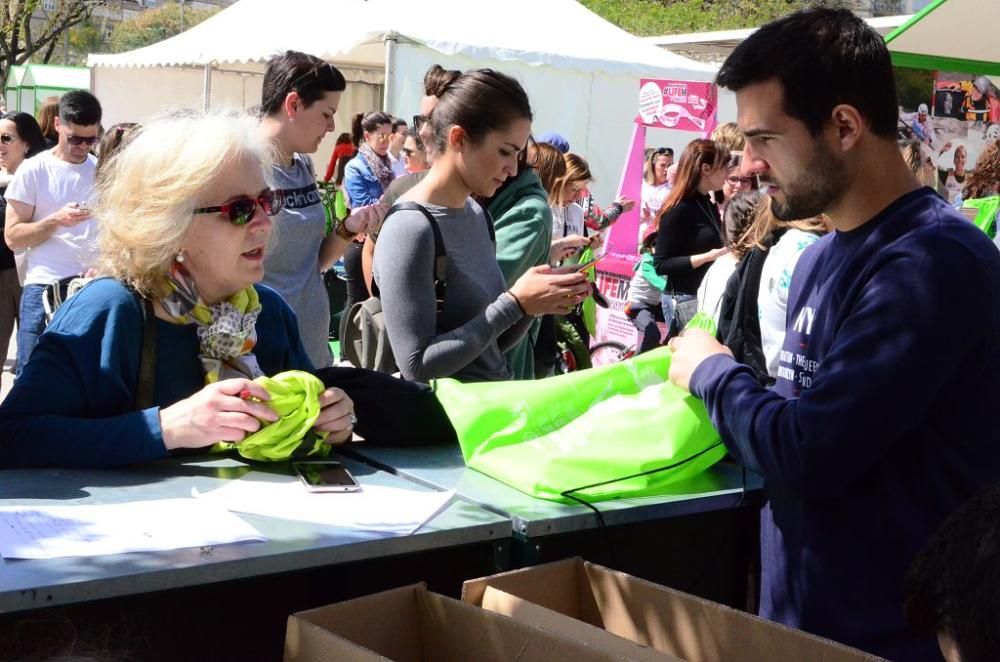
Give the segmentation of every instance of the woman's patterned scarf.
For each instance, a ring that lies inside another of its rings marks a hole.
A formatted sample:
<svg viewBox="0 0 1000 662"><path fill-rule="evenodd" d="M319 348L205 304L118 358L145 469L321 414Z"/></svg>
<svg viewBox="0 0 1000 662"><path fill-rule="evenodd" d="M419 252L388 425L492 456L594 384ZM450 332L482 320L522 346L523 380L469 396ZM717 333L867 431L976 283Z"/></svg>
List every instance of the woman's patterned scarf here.
<svg viewBox="0 0 1000 662"><path fill-rule="evenodd" d="M359 149L359 153L367 163L371 171L378 180L384 192L393 180L393 174L388 156L380 156L366 143L362 143Z"/></svg>
<svg viewBox="0 0 1000 662"><path fill-rule="evenodd" d="M226 379L239 377L251 379L264 375L252 351L256 343L255 323L261 310L258 293L252 285L236 293L227 300L209 306L201 300L192 277L182 264L175 262L165 280L172 291L158 301L174 323L181 325L196 324L199 341L199 355L205 375L205 383L209 384Z"/></svg>

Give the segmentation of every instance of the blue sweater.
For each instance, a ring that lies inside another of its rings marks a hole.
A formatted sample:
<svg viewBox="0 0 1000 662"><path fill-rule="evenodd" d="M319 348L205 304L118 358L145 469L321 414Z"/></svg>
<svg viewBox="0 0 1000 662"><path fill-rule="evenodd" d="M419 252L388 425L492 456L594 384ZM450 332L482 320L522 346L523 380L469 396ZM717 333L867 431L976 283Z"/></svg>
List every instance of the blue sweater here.
<svg viewBox="0 0 1000 662"><path fill-rule="evenodd" d="M929 188L904 195L859 229L827 235L805 251L797 266L789 293L788 326L774 391L761 388L750 369L721 354L710 358L693 373L690 390L704 401L728 449L742 463L765 478L768 502L761 514L762 615L896 660L940 660L934 638L916 639L905 630L901 583L911 560L948 513L989 483L1000 480L1000 432L995 417L1000 391L1000 255L983 233L955 212Z"/></svg>
<svg viewBox="0 0 1000 662"><path fill-rule="evenodd" d="M194 325L181 326L157 319L154 407L141 411L133 411L138 375L143 323L142 310L135 296L118 281L103 278L90 284L60 307L7 398L0 404L0 468L31 466L72 466L95 467L123 465L166 456L159 421L159 410L193 394L204 386L204 376L198 356L199 345ZM256 325L258 340L254 353L264 373L271 375L287 369L313 369L301 343L294 314L272 289L258 285L262 309Z"/></svg>

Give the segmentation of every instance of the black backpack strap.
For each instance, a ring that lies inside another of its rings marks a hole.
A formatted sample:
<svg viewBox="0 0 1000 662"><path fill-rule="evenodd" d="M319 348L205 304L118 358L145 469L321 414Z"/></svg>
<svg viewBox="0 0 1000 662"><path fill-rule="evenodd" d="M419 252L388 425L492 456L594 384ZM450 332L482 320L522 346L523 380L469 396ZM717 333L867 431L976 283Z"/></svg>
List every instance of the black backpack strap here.
<svg viewBox="0 0 1000 662"><path fill-rule="evenodd" d="M437 312L441 314L443 310L447 286L447 255L443 238L438 223L431 213L423 206L418 203L410 201L396 202L387 212L384 223L394 213L398 211L418 211L426 218L430 225L433 233L435 250L433 275ZM373 295L379 296L377 287L373 281L372 285Z"/></svg>
<svg viewBox="0 0 1000 662"><path fill-rule="evenodd" d="M733 276L739 279L737 292L731 292L729 285L733 283L732 276L727 286L727 297L736 294L731 310L724 314L731 312L730 326L723 336L723 344L730 348L736 360L753 368L760 378L767 377L766 360L763 354L757 302L763 266L767 256L767 250L755 246L744 255Z"/></svg>
<svg viewBox="0 0 1000 662"><path fill-rule="evenodd" d="M134 292L134 296L138 299L142 310L143 322L143 331L134 409L138 411L144 410L153 406L155 385L156 343L155 315L151 300L142 296L138 292Z"/></svg>
<svg viewBox="0 0 1000 662"><path fill-rule="evenodd" d="M484 215L487 227L491 242L496 246L496 237L495 224L493 219L491 215L485 207L481 207Z"/></svg>

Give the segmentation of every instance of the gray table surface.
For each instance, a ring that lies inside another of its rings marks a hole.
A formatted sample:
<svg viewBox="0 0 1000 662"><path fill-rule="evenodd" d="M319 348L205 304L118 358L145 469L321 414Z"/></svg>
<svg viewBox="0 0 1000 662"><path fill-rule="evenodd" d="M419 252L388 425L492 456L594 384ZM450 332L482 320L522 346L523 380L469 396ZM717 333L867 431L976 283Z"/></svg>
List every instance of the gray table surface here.
<svg viewBox="0 0 1000 662"><path fill-rule="evenodd" d="M204 584L430 550L511 538L511 525L508 519L458 499L413 535L390 535L245 514L238 515L268 538L268 542L224 545L207 548L40 560L3 560L0 564L0 613ZM194 456L161 461L125 470L0 470L0 505L93 505L190 496L192 486L203 492L215 489L252 469L236 459ZM423 491L426 487L346 458L341 458L362 485L382 485Z"/></svg>
<svg viewBox="0 0 1000 662"><path fill-rule="evenodd" d="M359 443L343 447L341 451L384 470L437 489L455 490L459 496L511 520L515 534L528 538L593 529L601 525L598 518L590 509L581 505L567 505L531 497L475 470L466 468L458 445L415 447L378 447ZM747 492L760 490L763 481L753 473L745 472L739 467L730 463L719 463L699 476L667 487L661 495L650 497L602 501L593 505L601 511L606 525L626 524L736 507L742 504Z"/></svg>

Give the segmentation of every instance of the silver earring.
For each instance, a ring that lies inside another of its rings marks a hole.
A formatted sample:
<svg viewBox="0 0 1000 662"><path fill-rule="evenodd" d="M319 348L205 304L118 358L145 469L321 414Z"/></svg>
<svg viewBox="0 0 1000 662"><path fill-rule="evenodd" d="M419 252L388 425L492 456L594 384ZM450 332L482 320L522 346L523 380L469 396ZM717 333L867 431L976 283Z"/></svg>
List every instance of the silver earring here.
<svg viewBox="0 0 1000 662"><path fill-rule="evenodd" d="M175 261L178 263L183 263L185 259L182 251L175 256Z"/></svg>

